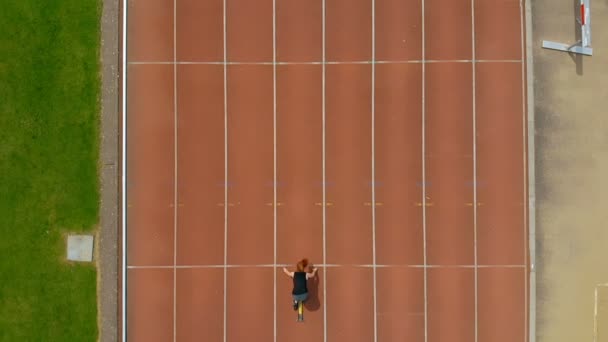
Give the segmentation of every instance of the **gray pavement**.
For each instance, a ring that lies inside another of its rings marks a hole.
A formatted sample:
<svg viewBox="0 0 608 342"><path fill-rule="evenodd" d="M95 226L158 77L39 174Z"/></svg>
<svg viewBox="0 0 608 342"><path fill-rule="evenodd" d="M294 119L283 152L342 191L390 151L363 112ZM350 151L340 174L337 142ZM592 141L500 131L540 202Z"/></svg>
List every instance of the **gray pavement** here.
<svg viewBox="0 0 608 342"><path fill-rule="evenodd" d="M551 342L594 341L594 326L596 322L600 333L608 334L608 317L595 316L595 288L597 284L608 282L608 69L608 0L591 0L593 57L584 57L540 48L543 40L571 43L577 41L578 27L575 18L579 12L579 0L532 0L532 23L533 78L535 123L536 223L536 265L536 342ZM608 298L599 298L601 312L606 312L601 303L606 303Z"/></svg>
<svg viewBox="0 0 608 342"><path fill-rule="evenodd" d="M118 48L120 35L119 0L103 0L103 7L101 27L102 93L102 104L100 158L101 195L100 228L98 235L98 251L97 255L98 275L98 293L99 341L110 342L119 341L118 318L118 307L119 245L119 228L118 191L120 171L119 156L119 79L119 68L120 56Z"/></svg>

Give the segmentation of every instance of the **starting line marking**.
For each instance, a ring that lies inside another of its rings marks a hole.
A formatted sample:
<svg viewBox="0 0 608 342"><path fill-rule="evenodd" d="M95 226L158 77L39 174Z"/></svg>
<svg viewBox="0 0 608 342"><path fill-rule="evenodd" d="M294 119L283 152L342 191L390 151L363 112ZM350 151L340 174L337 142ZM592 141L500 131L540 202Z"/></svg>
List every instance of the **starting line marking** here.
<svg viewBox="0 0 608 342"><path fill-rule="evenodd" d="M375 202L375 204L373 204L370 202L366 202L362 204L365 206L373 206L373 205L378 206L382 206L385 204L381 202Z"/></svg>
<svg viewBox="0 0 608 342"><path fill-rule="evenodd" d="M218 203L217 204L217 205L223 207L225 206L232 207L236 205L238 205L241 203L239 202L235 204L233 203L225 203L227 204L220 202Z"/></svg>
<svg viewBox="0 0 608 342"><path fill-rule="evenodd" d="M327 268L344 268L348 267L361 268L441 268L512 268L526 268L528 265L520 264L492 265L439 265L440 264L430 265L414 264L412 265L398 264L320 264L315 264L315 267L326 269ZM141 266L133 265L127 267L130 269L184 269L207 268L272 268L287 267L292 264L278 264L252 264L248 265L242 264L226 264L190 265L149 265Z"/></svg>

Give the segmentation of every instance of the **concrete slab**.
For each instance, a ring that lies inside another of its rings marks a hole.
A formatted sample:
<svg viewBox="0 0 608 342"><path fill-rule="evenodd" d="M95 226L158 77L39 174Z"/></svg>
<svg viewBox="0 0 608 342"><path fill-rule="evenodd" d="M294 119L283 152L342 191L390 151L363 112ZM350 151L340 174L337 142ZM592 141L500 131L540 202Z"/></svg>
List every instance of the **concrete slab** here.
<svg viewBox="0 0 608 342"><path fill-rule="evenodd" d="M67 258L72 261L91 262L93 259L93 255L94 237L91 235L69 235L67 243Z"/></svg>
<svg viewBox="0 0 608 342"><path fill-rule="evenodd" d="M608 259L608 229L606 229L608 200L608 117L608 88L605 83L608 73L608 0L591 0L591 7L593 42L593 56L576 55L542 48L542 41L575 42L580 36L580 25L575 21L580 12L580 0L533 0L532 4L533 30L532 46L534 65L533 85L534 89L535 134L536 212L536 245L530 248L535 251L536 295L536 342L551 342L594 341L594 310L596 285L608 282L608 269L605 264Z"/></svg>

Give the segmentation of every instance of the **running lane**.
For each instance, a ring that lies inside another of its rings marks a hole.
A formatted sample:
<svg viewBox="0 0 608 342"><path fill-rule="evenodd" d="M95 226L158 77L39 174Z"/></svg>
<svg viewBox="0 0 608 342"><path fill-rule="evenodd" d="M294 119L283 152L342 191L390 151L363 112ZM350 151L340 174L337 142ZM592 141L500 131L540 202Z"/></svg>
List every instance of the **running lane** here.
<svg viewBox="0 0 608 342"><path fill-rule="evenodd" d="M217 65L197 65L187 64L177 66L178 150L177 170L178 174L177 241L177 264L181 266L224 264L224 151L222 147L224 143L223 68ZM213 268L185 268L176 270L176 335L178 341L221 341L223 337L223 273L221 269ZM203 326L199 322L200 318L209 323ZM211 306L218 310L208 310Z"/></svg>
<svg viewBox="0 0 608 342"><path fill-rule="evenodd" d="M323 129L322 104L322 67L318 65L293 65L276 66L277 144L276 148L277 166L277 250L277 261L282 264L289 264L292 270L296 261L307 256L312 263L323 263L323 230L322 203L323 199L322 138ZM322 0L304 1L276 0L276 59L282 62L317 62L322 60ZM324 279L320 276L308 281L309 297L305 305L305 328L296 321L291 302L292 281L279 268L277 274L277 341L323 341L324 314L321 305L323 299L322 288Z"/></svg>
<svg viewBox="0 0 608 342"><path fill-rule="evenodd" d="M129 165L127 185L129 194L128 205L130 215L128 216L129 232L128 236L129 242L128 259L131 266L173 266L174 244L174 190L175 186L174 163L174 145L173 69L171 65L132 65L129 67L130 77L129 90L132 97L129 103L128 133L130 138L130 143L128 147ZM151 168L156 172L149 172Z"/></svg>
<svg viewBox="0 0 608 342"><path fill-rule="evenodd" d="M327 205L326 223L327 263L344 265L372 263L371 167L371 69L369 65L327 65L326 150L326 191ZM327 309L328 340L373 340L374 311L359 309L373 307L373 276L371 268L363 268L343 266L327 270ZM359 301L348 300L356 297Z"/></svg>
<svg viewBox="0 0 608 342"><path fill-rule="evenodd" d="M322 145L322 94L321 90L322 68L318 65L285 65L277 67L277 200L277 261L282 264L290 264L292 270L297 260L307 256L312 263L321 263L323 259L323 221L321 204L323 200ZM293 341L323 340L323 312L318 310L320 301L318 289L320 278L309 282L311 294L306 306L306 329L301 329L301 324L295 322L295 315L291 303L292 281L278 269L277 278L277 339Z"/></svg>
<svg viewBox="0 0 608 342"><path fill-rule="evenodd" d="M326 197L327 201L326 226L326 263L343 265L372 263L372 187L371 114L372 105L371 94L372 89L371 64L331 64L326 66L325 76L326 88ZM360 310L373 307L373 273L371 268L342 266L328 269L326 274L327 318L327 341L374 340L374 310ZM372 54L372 18L370 14L372 3L368 0L332 0L326 2L326 60L339 62L370 61Z"/></svg>
<svg viewBox="0 0 608 342"><path fill-rule="evenodd" d="M525 166L522 154L524 150L523 135L525 131L523 123L521 63L490 63L477 65L478 100L477 113L478 151L477 155L478 175L478 200L480 204L478 211L478 260L480 264L496 265L495 268L480 270L479 293L479 335L495 341L507 341L520 339L526 335L526 287L526 245L527 234L525 218L526 203L525 192ZM512 298L509 300L501 300L497 302L498 298ZM518 268L506 268L500 265ZM504 286L497 286L499 282Z"/></svg>
<svg viewBox="0 0 608 342"><path fill-rule="evenodd" d="M402 265L420 265L424 263L423 252L422 192L422 95L421 86L422 68L420 64L378 64L376 68L375 140L376 200L376 249L377 263L390 266L377 269L378 331L378 338L382 341L404 340L411 341L421 341L424 337L424 286L423 269L408 268Z"/></svg>
<svg viewBox="0 0 608 342"><path fill-rule="evenodd" d="M525 120L523 87L525 83L522 62L522 48L523 10L518 1L510 0L498 3L485 0L476 0L475 20L477 40L476 47L478 58L488 60L503 60L477 64L476 74L477 124L477 143L478 211L478 259L480 264L496 266L479 269L478 284L479 339L501 342L527 340L527 262L526 181Z"/></svg>
<svg viewBox="0 0 608 342"><path fill-rule="evenodd" d="M174 271L172 267L174 262L175 162L175 145L174 74L172 65L131 64L127 66L128 80L128 104L127 129L128 140L127 149L127 225L128 229L127 244L127 299L127 340L132 341L145 341L156 342L172 340L174 331ZM146 1L129 1L128 50L128 62L167 62L173 60L173 26L172 3L161 0ZM137 268L142 266L150 268Z"/></svg>
<svg viewBox="0 0 608 342"><path fill-rule="evenodd" d="M395 63L375 65L375 141L376 251L377 263L390 266L378 268L376 272L377 326L377 341L400 341L423 342L425 333L424 269L406 267L402 265L420 265L424 263L423 252L422 187L422 64ZM422 53L422 30L421 1L375 0L375 60L388 61L420 60Z"/></svg>
<svg viewBox="0 0 608 342"><path fill-rule="evenodd" d="M273 99L273 81L272 66L260 65L236 65L228 67L227 91L228 97L228 184L227 263L239 265L272 264L274 260L273 208L274 194L274 179L273 162L274 158ZM254 314L247 308L264 308L272 316L272 304L273 274L271 269L235 268L229 270L227 280L227 325L229 341L240 341L245 339L264 340L272 339L273 334L273 321L259 311ZM243 291L243 284L247 284L248 291ZM263 272L266 276L260 277Z"/></svg>
<svg viewBox="0 0 608 342"><path fill-rule="evenodd" d="M328 65L326 72L327 95L326 120L326 191L327 205L326 224L327 264L372 264L371 167L371 70L369 65L347 64L349 65ZM374 310L360 310L361 307L373 308L373 276L371 268L344 267L327 269L327 309L328 339L342 340L373 339ZM347 300L356 294L359 299L367 298L367 302Z"/></svg>
<svg viewBox="0 0 608 342"><path fill-rule="evenodd" d="M169 65L134 65L129 67L129 92L132 97L129 103L128 136L129 134L127 187L128 191L128 259L129 266L170 267L165 269L128 269L128 339L134 341L164 341L173 336L173 278L174 236L174 161L173 68Z"/></svg>
<svg viewBox="0 0 608 342"><path fill-rule="evenodd" d="M426 64L426 133L426 197L427 264L441 266L429 269L427 282L428 314L428 337L430 342L446 341L463 342L473 341L475 333L475 287L474 272L472 268L450 267L445 265L474 265L474 239L473 182L474 178L473 141L472 73L471 63L456 63L443 62Z"/></svg>
<svg viewBox="0 0 608 342"><path fill-rule="evenodd" d="M473 146L472 75L471 63L445 63L426 64L426 157L427 251L429 265L472 265L474 261L473 179L474 175Z"/></svg>
<svg viewBox="0 0 608 342"><path fill-rule="evenodd" d="M275 37L276 47L276 57L278 62L318 62L322 60L322 46L323 32L322 13L323 11L322 0L309 0L305 1L283 0L276 0L276 33Z"/></svg>
<svg viewBox="0 0 608 342"><path fill-rule="evenodd" d="M177 265L215 265L223 263L224 253L224 204L224 139L223 66L185 64L177 66L178 102L178 160L177 164L178 180Z"/></svg>

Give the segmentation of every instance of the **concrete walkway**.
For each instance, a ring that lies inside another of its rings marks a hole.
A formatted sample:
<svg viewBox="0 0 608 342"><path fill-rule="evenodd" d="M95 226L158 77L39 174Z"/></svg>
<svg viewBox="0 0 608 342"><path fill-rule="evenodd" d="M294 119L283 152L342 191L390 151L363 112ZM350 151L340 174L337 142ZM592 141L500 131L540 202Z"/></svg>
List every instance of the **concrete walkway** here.
<svg viewBox="0 0 608 342"><path fill-rule="evenodd" d="M532 0L535 111L536 197L536 275L537 283L536 342L594 342L595 284L608 283L608 0L591 0L592 38L594 57L573 57L567 53L541 49L542 39L566 43L577 41L575 16L579 13L579 0ZM608 341L608 317L598 316L598 327L603 336L597 342ZM608 312L601 306L599 312Z"/></svg>
<svg viewBox="0 0 608 342"><path fill-rule="evenodd" d="M120 23L119 0L103 0L103 9L101 26L102 94L102 104L100 158L101 196L100 227L98 239L98 297L99 341L112 342L119 340L118 319L118 292L119 262L118 258L119 236L119 212L118 207L120 170L119 157L119 134L118 130L119 118L119 65L121 58L119 51Z"/></svg>

